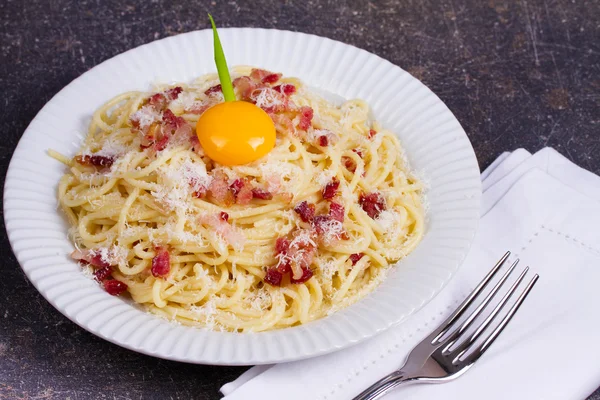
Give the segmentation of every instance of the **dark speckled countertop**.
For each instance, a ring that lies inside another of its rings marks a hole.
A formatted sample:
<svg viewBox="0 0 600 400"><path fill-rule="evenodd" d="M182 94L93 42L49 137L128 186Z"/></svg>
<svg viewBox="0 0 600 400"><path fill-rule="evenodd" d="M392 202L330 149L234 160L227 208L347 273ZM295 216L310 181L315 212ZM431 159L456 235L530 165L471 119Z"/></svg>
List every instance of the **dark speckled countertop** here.
<svg viewBox="0 0 600 400"><path fill-rule="evenodd" d="M296 1L211 1L83 0L26 1L2 0L0 4L0 87L2 91L0 111L0 161L2 182L13 151L25 128L44 104L66 84L98 63L124 51L159 38L207 27L205 13L210 10L221 26L278 28L317 34L358 46L385 58L407 70L431 88L452 110L469 135L483 169L503 151L523 147L532 152L549 145L583 167L600 174L600 2L596 0L512 0ZM237 376L246 368L198 366L160 360L128 351L102 340L76 326L49 305L28 282L14 258L3 226L1 230L0 329L0 399L139 399L217 399L219 386ZM600 390L589 398L600 400Z"/></svg>

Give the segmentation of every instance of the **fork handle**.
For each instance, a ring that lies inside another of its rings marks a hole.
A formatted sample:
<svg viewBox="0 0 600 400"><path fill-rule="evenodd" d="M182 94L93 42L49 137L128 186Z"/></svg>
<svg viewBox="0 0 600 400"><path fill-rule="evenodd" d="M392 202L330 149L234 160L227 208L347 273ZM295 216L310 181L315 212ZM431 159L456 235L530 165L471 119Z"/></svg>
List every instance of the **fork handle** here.
<svg viewBox="0 0 600 400"><path fill-rule="evenodd" d="M398 370L393 372L376 382L353 399L354 400L373 400L378 399L385 394L403 383L409 382L413 379L403 371Z"/></svg>

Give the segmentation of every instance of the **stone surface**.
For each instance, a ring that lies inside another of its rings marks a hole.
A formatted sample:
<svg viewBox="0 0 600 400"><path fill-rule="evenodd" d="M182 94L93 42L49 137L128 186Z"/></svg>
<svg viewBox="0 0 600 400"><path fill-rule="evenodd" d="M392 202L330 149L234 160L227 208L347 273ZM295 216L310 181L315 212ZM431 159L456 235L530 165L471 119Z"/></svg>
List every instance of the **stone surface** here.
<svg viewBox="0 0 600 400"><path fill-rule="evenodd" d="M503 151L523 147L531 151L550 145L583 167L600 174L600 2L577 0L507 0L303 1L209 1L81 0L27 1L3 0L0 4L0 85L3 97L0 113L2 183L14 148L27 125L44 104L66 84L98 63L133 47L174 34L208 27L206 12L211 11L220 26L244 26L285 29L321 35L361 47L403 67L428 85L453 111L471 139L482 169ZM0 398L86 399L105 398L216 399L220 385L236 377L245 368L197 366L160 360L130 352L102 340L76 326L51 307L26 280L12 253L3 226L1 230L0 329ZM590 398L600 400L600 391Z"/></svg>

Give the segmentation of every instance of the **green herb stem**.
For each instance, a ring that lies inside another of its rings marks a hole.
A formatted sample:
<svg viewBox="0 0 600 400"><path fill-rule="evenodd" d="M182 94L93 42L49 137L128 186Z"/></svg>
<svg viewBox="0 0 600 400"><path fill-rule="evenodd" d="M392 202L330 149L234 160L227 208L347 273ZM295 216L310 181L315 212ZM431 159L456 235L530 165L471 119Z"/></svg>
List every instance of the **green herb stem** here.
<svg viewBox="0 0 600 400"><path fill-rule="evenodd" d="M214 57L225 101L235 101L236 99L224 52L220 40L213 17L209 13L208 15L211 22L214 38Z"/></svg>

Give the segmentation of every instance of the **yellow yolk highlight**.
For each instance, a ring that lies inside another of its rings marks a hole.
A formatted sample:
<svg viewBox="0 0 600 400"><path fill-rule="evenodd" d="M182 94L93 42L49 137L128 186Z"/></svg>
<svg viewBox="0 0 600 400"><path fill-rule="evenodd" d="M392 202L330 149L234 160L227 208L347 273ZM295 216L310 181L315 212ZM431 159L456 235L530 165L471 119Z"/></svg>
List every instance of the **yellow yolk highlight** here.
<svg viewBox="0 0 600 400"><path fill-rule="evenodd" d="M199 119L196 126L197 135L206 155L215 161L226 166L246 164L256 160L262 157L272 150L275 144L276 132L273 121L265 111L252 103L241 101L231 101L217 104L204 112Z"/></svg>

